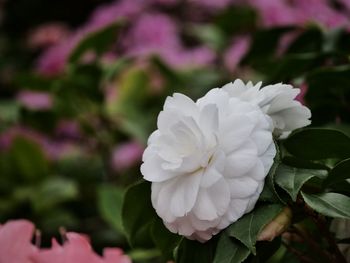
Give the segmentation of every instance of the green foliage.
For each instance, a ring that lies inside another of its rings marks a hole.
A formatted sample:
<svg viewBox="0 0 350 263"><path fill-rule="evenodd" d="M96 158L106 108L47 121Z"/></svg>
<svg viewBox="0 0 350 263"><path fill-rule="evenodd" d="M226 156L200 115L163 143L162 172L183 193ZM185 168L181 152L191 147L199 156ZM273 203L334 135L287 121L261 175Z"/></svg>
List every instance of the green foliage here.
<svg viewBox="0 0 350 263"><path fill-rule="evenodd" d="M250 252L250 251L247 247L243 245L238 241L231 238L227 232L228 231L224 231L220 236L218 243L217 249L213 263L238 263L242 262L249 256Z"/></svg>
<svg viewBox="0 0 350 263"><path fill-rule="evenodd" d="M114 186L105 184L107 185L101 185L98 189L98 205L100 213L103 219L108 223L116 230L120 233L123 233L122 219L121 216L123 197L123 190L119 187Z"/></svg>
<svg viewBox="0 0 350 263"><path fill-rule="evenodd" d="M255 209L250 213L245 215L227 229L227 232L230 237L234 237L243 243L247 247L248 247L253 254L256 254L256 248L255 246L258 234L262 231L263 227L270 222L282 211L282 206L278 204L269 204L267 205L263 205Z"/></svg>
<svg viewBox="0 0 350 263"><path fill-rule="evenodd" d="M309 180L314 177L325 178L327 175L327 171L323 170L301 169L287 166L282 164L278 168L276 172L276 183L288 193L291 197L294 202L296 201L298 193L304 184Z"/></svg>
<svg viewBox="0 0 350 263"><path fill-rule="evenodd" d="M305 201L311 208L320 213L326 216L337 218L341 218L350 219L350 197L336 193L309 194L303 193L302 191L302 195Z"/></svg>
<svg viewBox="0 0 350 263"><path fill-rule="evenodd" d="M78 62L82 55L86 54L87 51L92 51L99 55L106 51L114 40L118 32L122 28L123 22L121 21L114 24L104 27L100 30L92 33L85 37L75 48L70 55L69 62L73 64L74 63Z"/></svg>
<svg viewBox="0 0 350 263"><path fill-rule="evenodd" d="M208 263L213 262L215 247L215 241L211 240L211 241L205 243L201 243L197 241L192 241L185 238L184 237L177 248L176 247L175 254L176 252L175 258L176 262L182 263L193 262L199 262ZM215 258L214 261L215 263Z"/></svg>
<svg viewBox="0 0 350 263"><path fill-rule="evenodd" d="M302 159L315 160L325 159L330 158L337 158L344 159L350 156L350 138L341 132L336 130L324 129L318 129L314 128L312 129L307 129L296 132L287 138L287 139L284 143L284 145L289 152L295 156Z"/></svg>
<svg viewBox="0 0 350 263"><path fill-rule="evenodd" d="M345 159L337 164L330 172L328 177L324 180L324 185L326 186L333 185L339 183L344 183L345 180L350 178L350 159Z"/></svg>

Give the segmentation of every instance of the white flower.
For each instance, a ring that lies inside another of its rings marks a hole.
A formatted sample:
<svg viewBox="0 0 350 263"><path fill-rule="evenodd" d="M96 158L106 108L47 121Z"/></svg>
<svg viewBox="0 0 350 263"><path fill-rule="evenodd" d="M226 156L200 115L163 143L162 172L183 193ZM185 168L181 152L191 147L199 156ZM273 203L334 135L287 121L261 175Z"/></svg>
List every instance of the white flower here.
<svg viewBox="0 0 350 263"><path fill-rule="evenodd" d="M310 110L299 102L295 100L296 96L300 93L300 89L294 88L290 85L283 84L281 83L267 86L260 88L262 84L261 81L254 86L251 82L244 84L239 78L235 82L229 83L222 87L230 96L239 98L257 105L261 108L263 112L270 116L273 122L274 128L274 134L278 137L287 137L292 130L306 126L310 124L311 113Z"/></svg>
<svg viewBox="0 0 350 263"><path fill-rule="evenodd" d="M265 178L272 164L276 151L272 137L272 124L270 118L264 114L258 106L235 97L231 97L222 89L217 88L210 91L202 98L195 102L180 93L167 98L164 107L158 117L157 130L153 132L148 141L148 146L143 155L143 162L141 169L144 179L152 182L152 203L157 213L163 220L168 229L173 232L203 242L209 239L245 214L252 210L262 190Z"/></svg>

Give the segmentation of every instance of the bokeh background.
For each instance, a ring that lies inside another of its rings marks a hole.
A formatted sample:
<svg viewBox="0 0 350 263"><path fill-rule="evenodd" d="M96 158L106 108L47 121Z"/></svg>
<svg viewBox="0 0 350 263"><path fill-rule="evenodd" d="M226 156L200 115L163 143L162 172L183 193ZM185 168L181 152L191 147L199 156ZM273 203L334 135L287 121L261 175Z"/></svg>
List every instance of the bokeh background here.
<svg viewBox="0 0 350 263"><path fill-rule="evenodd" d="M0 222L16 218L31 219L41 231L43 246L48 245L50 237L59 235L59 228L88 234L96 251L108 246L123 247L136 260L150 260L158 254L155 250L144 248L130 250L123 232L121 217L122 197L126 187L142 178L139 167L148 136L156 127L156 119L166 97L175 92L181 92L195 99L205 94L208 90L238 78L255 82L262 80L266 84L279 82L290 83L302 90L297 99L310 107L313 113L313 126L332 127L349 134L350 108L350 0L119 0L115 1L93 0L0 0Z"/></svg>

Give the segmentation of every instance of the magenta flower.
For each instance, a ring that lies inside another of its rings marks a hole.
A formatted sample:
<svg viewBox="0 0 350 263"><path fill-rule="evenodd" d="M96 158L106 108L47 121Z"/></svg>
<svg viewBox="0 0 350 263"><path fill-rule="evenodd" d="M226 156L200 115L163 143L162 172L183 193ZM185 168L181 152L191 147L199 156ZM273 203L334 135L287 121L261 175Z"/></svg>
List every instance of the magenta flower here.
<svg viewBox="0 0 350 263"><path fill-rule="evenodd" d="M52 241L52 247L49 249L42 249L36 253L32 255L32 263L76 263L80 262L97 263L131 263L131 260L127 256L123 254L121 250L117 248L109 248L104 250L103 257L96 254L92 249L88 239L86 236L77 233L71 232L66 234L67 240L62 246L54 239Z"/></svg>
<svg viewBox="0 0 350 263"><path fill-rule="evenodd" d="M49 23L41 25L30 32L28 38L28 43L29 47L34 48L46 47L51 45L56 44L67 38L70 32L66 25L62 23L57 22L55 23Z"/></svg>
<svg viewBox="0 0 350 263"><path fill-rule="evenodd" d="M224 56L224 63L227 69L231 72L235 71L242 59L247 53L250 47L250 43L251 41L250 37L246 36L241 36L236 38L232 41L232 42L231 46L225 51Z"/></svg>
<svg viewBox="0 0 350 263"><path fill-rule="evenodd" d="M111 158L111 165L115 171L119 172L127 169L133 166L141 161L142 155L144 150L143 146L136 142L128 142L119 145L114 148Z"/></svg>
<svg viewBox="0 0 350 263"><path fill-rule="evenodd" d="M17 95L17 100L21 105L30 110L48 110L52 108L53 104L53 100L51 96L48 92L44 92L28 90L21 90Z"/></svg>
<svg viewBox="0 0 350 263"><path fill-rule="evenodd" d="M29 259L31 255L37 252L37 248L31 244L31 240L33 236L34 230L34 225L30 222L26 220L18 220L14 221L9 221L3 225L0 226L0 263L34 263Z"/></svg>

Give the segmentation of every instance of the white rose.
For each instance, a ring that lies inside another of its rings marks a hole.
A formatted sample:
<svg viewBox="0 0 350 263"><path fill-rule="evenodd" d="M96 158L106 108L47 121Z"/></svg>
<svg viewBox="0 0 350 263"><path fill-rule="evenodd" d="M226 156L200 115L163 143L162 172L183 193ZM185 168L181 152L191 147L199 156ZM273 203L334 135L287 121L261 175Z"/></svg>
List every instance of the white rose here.
<svg viewBox="0 0 350 263"><path fill-rule="evenodd" d="M246 85L239 79L238 79L232 83L229 83L222 87L230 96L239 98L246 101L256 104L261 108L263 112L270 116L273 122L274 128L274 134L278 137L287 137L292 130L306 126L310 124L311 113L310 110L299 102L295 100L296 96L300 93L300 89L294 88L290 85L283 84L281 83L267 86L260 88L262 84L261 81L254 86L250 81Z"/></svg>
<svg viewBox="0 0 350 263"><path fill-rule="evenodd" d="M168 229L173 232L203 242L208 240L214 235L238 219L244 214L252 210L262 190L265 178L272 164L276 151L272 137L272 122L261 110L258 106L230 96L223 89L213 89L195 103L185 95L177 94L167 98L163 109L158 116L157 130L153 132L148 141L148 146L143 155L143 162L141 169L144 179L152 182L152 203L157 213L163 220Z"/></svg>

